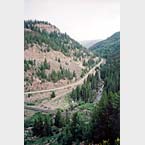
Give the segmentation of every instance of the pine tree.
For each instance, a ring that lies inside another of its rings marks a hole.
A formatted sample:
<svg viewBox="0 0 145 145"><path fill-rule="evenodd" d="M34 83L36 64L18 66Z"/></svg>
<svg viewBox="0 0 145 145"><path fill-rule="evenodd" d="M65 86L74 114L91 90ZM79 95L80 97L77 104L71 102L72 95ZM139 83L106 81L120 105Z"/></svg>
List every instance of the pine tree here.
<svg viewBox="0 0 145 145"><path fill-rule="evenodd" d="M71 145L73 141L73 137L71 131L70 132L71 127L70 124L67 124L63 132L61 139L63 141L61 141L63 145Z"/></svg>
<svg viewBox="0 0 145 145"><path fill-rule="evenodd" d="M45 116L44 123L43 127L42 136L48 136L52 134L51 124L52 126L50 116Z"/></svg>
<svg viewBox="0 0 145 145"><path fill-rule="evenodd" d="M63 127L64 123L64 121L62 117L61 112L62 111L58 110L55 116L55 120L54 118L55 122L54 125L59 128Z"/></svg>
<svg viewBox="0 0 145 145"><path fill-rule="evenodd" d="M82 130L81 121L78 113L76 113L78 112L74 113L72 117L72 121L70 125L71 126L70 130L73 138L73 140L81 140L82 138L82 134L83 134Z"/></svg>
<svg viewBox="0 0 145 145"><path fill-rule="evenodd" d="M53 91L51 95L51 98L55 98L56 96L55 92Z"/></svg>
<svg viewBox="0 0 145 145"><path fill-rule="evenodd" d="M120 136L120 120L119 103L119 96L116 94L111 93L113 92L108 93L110 94L104 93L99 103L99 105L95 111L93 112L92 121L92 131L93 135L92 136L95 143L103 142L101 141L103 140L107 140L109 139L110 144L113 145L116 138Z"/></svg>
<svg viewBox="0 0 145 145"><path fill-rule="evenodd" d="M38 119L35 119L33 128L32 129L34 137L35 135L38 136L42 136L43 128L43 123L41 115L40 117L39 115Z"/></svg>
<svg viewBox="0 0 145 145"><path fill-rule="evenodd" d="M44 69L50 69L50 66L47 62L46 58L45 57L44 64L43 65Z"/></svg>
<svg viewBox="0 0 145 145"><path fill-rule="evenodd" d="M75 71L73 71L73 72L73 76L75 79L76 75Z"/></svg>

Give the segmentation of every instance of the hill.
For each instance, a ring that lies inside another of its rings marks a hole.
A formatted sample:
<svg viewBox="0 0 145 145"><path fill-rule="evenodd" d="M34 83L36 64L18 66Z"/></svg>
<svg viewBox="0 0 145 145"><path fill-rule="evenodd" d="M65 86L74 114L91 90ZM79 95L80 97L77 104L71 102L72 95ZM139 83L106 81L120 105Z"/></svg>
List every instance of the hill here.
<svg viewBox="0 0 145 145"><path fill-rule="evenodd" d="M85 41L80 41L80 45L81 43L84 47L89 48L100 41L102 40L83 40Z"/></svg>
<svg viewBox="0 0 145 145"><path fill-rule="evenodd" d="M99 53L106 59L106 63L100 67L101 77L104 83L103 92L101 98L99 102L94 101L99 90L99 79L97 71L95 74L89 75L82 85L75 88L73 90L68 96L70 103L68 109L58 109L55 113L51 114L47 113L48 114L40 113L35 113L32 117L25 119L25 144L34 145L45 144L75 145L74 144L82 145L87 144L93 145L94 144L103 145L101 144L119 145L120 143L120 82L120 56L119 52L121 47L114 48L113 45L108 52L108 48L104 47L100 48L101 49L94 52ZM116 39L107 43L109 44L114 42L115 44ZM116 45L120 46L119 39ZM106 40L101 43L106 43ZM59 103L62 101L60 100L57 102Z"/></svg>
<svg viewBox="0 0 145 145"><path fill-rule="evenodd" d="M24 27L25 45L25 49L27 49L30 45L37 44L41 46L43 50L41 51L49 51L51 49L65 53L65 55L69 55L69 50L74 49L83 49L83 48L77 41L73 40L70 36L65 33L61 33L59 29L55 26L47 22L43 21L34 21L30 20L28 21L24 21Z"/></svg>
<svg viewBox="0 0 145 145"><path fill-rule="evenodd" d="M104 86L103 95L99 103L99 106L106 106L94 117L94 121L98 116L99 120L94 123L95 129L92 131L94 135L93 140L96 142L100 142L98 141L104 139L108 139L109 137L109 141L111 145L114 145L118 144L114 142L115 138L120 138L120 32L116 32L111 36L107 38L107 39L97 43L93 46L90 49L97 54L105 58L106 60L106 64L101 67L101 78L102 78L104 82ZM105 112L108 114L106 118ZM98 111L98 107L95 113ZM108 122L104 121L108 119ZM106 128L108 133L110 134L106 133ZM103 114L104 111L104 116Z"/></svg>
<svg viewBox="0 0 145 145"><path fill-rule="evenodd" d="M85 48L80 44L65 33L61 33L61 31L55 26L47 22L43 21L36 21L29 20L24 22L24 77L24 82L25 80L24 87L26 92L53 88L68 84L80 78L97 62L97 58L94 57L93 53L91 53Z"/></svg>
<svg viewBox="0 0 145 145"><path fill-rule="evenodd" d="M106 57L107 55L107 58L109 53L109 55L113 53L115 53L113 54L118 53L119 55L120 51L120 32L117 32L115 33L111 36L104 40L97 43L90 47L90 51L91 50L101 56Z"/></svg>
<svg viewBox="0 0 145 145"><path fill-rule="evenodd" d="M97 43L93 46L90 49L97 54L105 58L106 60L106 65L103 66L101 70L102 77L105 82L106 86L106 91L109 92L116 92L120 91L120 32L116 32L111 36L107 38L107 39ZM112 85L112 89L111 87Z"/></svg>

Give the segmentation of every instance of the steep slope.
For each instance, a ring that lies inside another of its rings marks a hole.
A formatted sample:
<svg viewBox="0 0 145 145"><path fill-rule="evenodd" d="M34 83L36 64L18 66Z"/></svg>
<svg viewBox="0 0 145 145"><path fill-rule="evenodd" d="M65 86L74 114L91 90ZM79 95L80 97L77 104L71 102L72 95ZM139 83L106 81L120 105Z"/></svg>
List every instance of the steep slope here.
<svg viewBox="0 0 145 145"><path fill-rule="evenodd" d="M92 66L96 63L97 59L86 49L76 41L70 37L70 36L65 33L61 33L59 29L55 26L47 22L43 21L34 21L30 20L28 21L24 21L24 77L25 85L24 87L26 92L29 91L48 89L68 84L80 78L81 78L82 74L86 73L90 68L87 64L92 63Z"/></svg>
<svg viewBox="0 0 145 145"><path fill-rule="evenodd" d="M106 65L103 66L101 72L103 80L105 81L106 87L105 87L108 93L111 89L111 91L118 92L120 85L120 32L117 32L112 35L112 36L107 38L107 39L95 44L95 45L90 48L92 51L106 58ZM113 89L111 87L112 85L115 89Z"/></svg>
<svg viewBox="0 0 145 145"><path fill-rule="evenodd" d="M120 32L117 32L110 37L105 40L98 43L91 47L91 50L100 55L106 59L106 64L101 67L101 78L103 79L104 83L104 88L103 95L99 103L99 106L94 113L94 121L98 116L99 120L93 122L93 126L94 130L92 131L93 135L93 139L95 143L99 143L102 139L105 140L109 140L109 141L111 145L115 144L117 143L114 143L116 138L120 138Z"/></svg>
<svg viewBox="0 0 145 145"><path fill-rule="evenodd" d="M78 42L74 40L65 33L61 33L59 29L55 26L47 22L41 21L33 21L29 20L31 21L24 21L24 28L25 44L25 48L26 50L29 46L28 45L38 44L44 48L41 48L45 51L49 51L51 49L63 52L64 53L67 55L69 55L69 50L76 49L83 49L83 48Z"/></svg>
<svg viewBox="0 0 145 145"><path fill-rule="evenodd" d="M109 55L113 53L116 54L114 53L119 53L120 51L120 32L117 32L115 33L111 36L106 39L95 44L91 47L90 46L90 50L91 50L96 53L104 57L108 57L108 53Z"/></svg>

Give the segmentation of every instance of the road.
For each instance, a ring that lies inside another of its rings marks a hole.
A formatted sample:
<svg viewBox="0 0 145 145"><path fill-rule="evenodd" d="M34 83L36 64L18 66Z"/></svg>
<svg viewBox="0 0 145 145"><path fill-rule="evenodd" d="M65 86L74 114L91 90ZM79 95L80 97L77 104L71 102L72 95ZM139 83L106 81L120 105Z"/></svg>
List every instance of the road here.
<svg viewBox="0 0 145 145"><path fill-rule="evenodd" d="M77 81L68 85L56 88L44 90L38 91L25 92L24 94L26 95L31 94L35 94L39 93L50 92L54 91L61 90L69 88L69 89L72 88L73 88L84 83L84 80L86 80L88 76L89 75L95 73L96 66L97 67L99 67L104 61L104 59L100 59L102 60L90 70L84 77Z"/></svg>
<svg viewBox="0 0 145 145"><path fill-rule="evenodd" d="M50 103L62 97L62 93L61 96L59 92L60 90L64 90L63 96L68 93L72 91L73 89L79 85L81 85L85 82L83 81L86 80L88 76L88 75L92 74L96 72L96 67L99 67L104 61L104 59L100 59L102 60L96 65L81 79L71 84L64 86L52 89L37 91L30 92L26 92L25 95L30 94L44 93L47 92L56 91L56 94L58 91L58 95L49 102L46 104L44 105L46 106L50 106L46 108L42 108L39 106L35 107L37 106L25 106L24 108L28 110L30 110L43 112L47 113L45 112L51 112L55 110L54 107L55 109L54 105L53 105ZM96 96L97 101L100 97L101 99L101 94L103 93L98 93L97 98Z"/></svg>

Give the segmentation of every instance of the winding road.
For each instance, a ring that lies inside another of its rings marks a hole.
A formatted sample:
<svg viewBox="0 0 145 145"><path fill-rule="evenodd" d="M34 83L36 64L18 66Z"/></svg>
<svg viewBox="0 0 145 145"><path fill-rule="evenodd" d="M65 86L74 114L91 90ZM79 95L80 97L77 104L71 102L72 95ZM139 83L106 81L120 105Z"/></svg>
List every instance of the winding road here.
<svg viewBox="0 0 145 145"><path fill-rule="evenodd" d="M61 90L69 88L74 88L76 86L83 84L84 80L86 80L88 76L89 75L95 73L96 66L97 67L99 67L104 61L104 59L100 59L102 60L90 70L84 77L77 81L68 85L56 88L44 90L37 91L25 92L24 95L33 94L39 93L50 92L54 91Z"/></svg>
<svg viewBox="0 0 145 145"><path fill-rule="evenodd" d="M77 81L68 85L56 88L45 90L38 91L26 92L24 93L25 95L32 94L42 93L54 91L58 91L59 92L60 90L64 90L63 96L67 94L70 92L76 87L83 84L84 82L84 80L86 80L88 76L88 75L93 74L96 72L96 67L100 67L100 65L104 63L104 59L100 59L102 60L92 68L84 77ZM36 111L45 112L45 113L51 111L55 111L53 110L52 109L48 107L49 108L44 108L33 106L24 106L24 109ZM62 95L60 95L56 96L56 97L52 99L53 101L61 97L62 97ZM98 93L97 97L95 98L101 98L101 94L103 93Z"/></svg>

